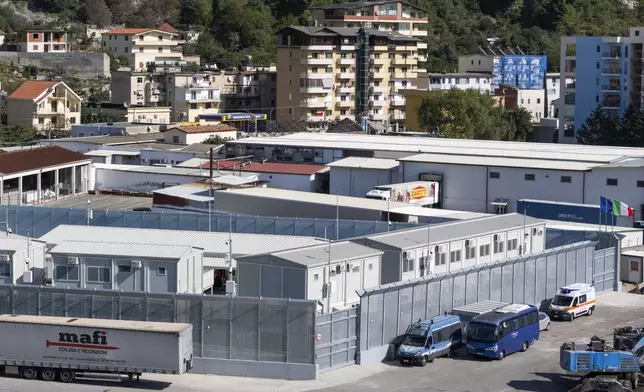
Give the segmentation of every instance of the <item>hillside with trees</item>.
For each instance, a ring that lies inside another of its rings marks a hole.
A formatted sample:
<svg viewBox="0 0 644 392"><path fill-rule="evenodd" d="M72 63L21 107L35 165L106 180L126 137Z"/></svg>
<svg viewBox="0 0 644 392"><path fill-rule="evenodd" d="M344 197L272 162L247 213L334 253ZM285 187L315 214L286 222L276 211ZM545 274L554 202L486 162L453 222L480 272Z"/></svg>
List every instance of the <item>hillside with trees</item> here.
<svg viewBox="0 0 644 392"><path fill-rule="evenodd" d="M428 56L428 68L433 71L453 71L456 67L456 60L459 55L479 52L478 46L485 46L487 38L498 37L502 46L519 47L528 52L549 54L549 71L559 71L560 35L614 35L626 33L628 27L644 24L644 4L622 0L406 0L424 9L429 13ZM276 51L274 33L283 26L306 23L311 5L331 3L335 0L30 0L27 4L21 0L13 0L16 6L26 5L31 12L44 12L55 17L57 24L86 23L102 26L124 25L130 27L150 27L166 22L178 26L188 26L203 31L199 42L187 49L222 67L237 66L250 54L256 64L274 61ZM0 29L10 32L25 26L24 17L13 15L8 7L0 8Z"/></svg>

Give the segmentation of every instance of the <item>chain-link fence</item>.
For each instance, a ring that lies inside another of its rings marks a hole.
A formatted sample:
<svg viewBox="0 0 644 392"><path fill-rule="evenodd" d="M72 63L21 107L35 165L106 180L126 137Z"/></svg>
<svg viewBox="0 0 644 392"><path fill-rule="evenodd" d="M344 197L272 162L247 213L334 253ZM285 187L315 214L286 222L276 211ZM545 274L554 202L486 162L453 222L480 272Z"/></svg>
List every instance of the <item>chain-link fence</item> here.
<svg viewBox="0 0 644 392"><path fill-rule="evenodd" d="M544 307L547 300L555 295L559 287L573 283L595 283L598 291L613 290L616 286L617 252L615 248L595 252L595 243L586 241L545 251L522 258L514 258L503 262L479 266L454 273L437 275L406 282L398 282L362 292L360 302L359 348L361 364L380 362L387 355L389 341L405 332L407 327L416 320L433 317L456 307L487 300L510 303L526 303Z"/></svg>
<svg viewBox="0 0 644 392"><path fill-rule="evenodd" d="M252 361L258 369L263 362L270 362L270 372L265 371L264 376L280 378L310 378L315 376L314 340L315 328L315 302L303 301L216 296L204 296L184 294L156 294L28 286L4 286L0 287L0 313L50 316L189 323L193 325L193 339L196 371L213 374L242 375L229 367L219 366L217 360L232 361ZM285 364L281 369L276 364ZM299 370L301 374L290 374Z"/></svg>
<svg viewBox="0 0 644 392"><path fill-rule="evenodd" d="M189 213L182 213L93 210L89 225L96 226L125 227L176 230L210 231L229 232L232 224L232 232L245 233L325 237L325 233L335 235L336 220L330 219L266 217L260 216L232 215L232 220L228 214L212 214L210 226L208 222L209 216L205 214ZM7 221L13 232L38 238L61 224L74 225L87 225L87 210L81 209L55 208L24 206L1 206L0 211L0 222ZM343 239L412 227L416 224L393 222L390 226L387 222L372 221L339 220L339 239Z"/></svg>

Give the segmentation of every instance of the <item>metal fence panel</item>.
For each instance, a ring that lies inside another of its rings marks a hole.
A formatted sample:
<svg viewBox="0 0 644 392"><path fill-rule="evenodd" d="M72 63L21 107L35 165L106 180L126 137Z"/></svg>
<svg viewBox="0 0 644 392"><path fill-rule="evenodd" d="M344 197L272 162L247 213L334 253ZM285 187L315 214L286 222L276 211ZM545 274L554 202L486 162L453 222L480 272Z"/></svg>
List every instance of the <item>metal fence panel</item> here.
<svg viewBox="0 0 644 392"><path fill-rule="evenodd" d="M181 294L157 294L77 289L65 289L50 287L0 285L0 313L68 317L74 317L188 323L193 324L193 349L195 357L306 364L314 364L315 302L303 301ZM356 329L354 324L348 333L355 337ZM354 323L357 316L354 309Z"/></svg>
<svg viewBox="0 0 644 392"><path fill-rule="evenodd" d="M355 359L358 339L356 326L359 324L358 315L358 310L353 308L317 316L316 321L316 362L319 372L324 372L353 364L355 363Z"/></svg>
<svg viewBox="0 0 644 392"><path fill-rule="evenodd" d="M340 220L337 232L335 219L290 218L232 215L232 232L243 233L273 234L323 237L326 226L328 234L335 238L336 231L341 239L373 234L418 226L411 223L392 222L390 227L385 221L370 221ZM93 210L90 225L98 226L207 231L209 230L208 215L188 212L146 212ZM6 205L0 211L0 215L8 214L9 225L15 233L35 237L40 237L59 225L87 225L87 213L85 209L75 209ZM230 227L230 216L226 214L212 214L210 227L212 231L228 232Z"/></svg>
<svg viewBox="0 0 644 392"><path fill-rule="evenodd" d="M403 283L399 282L367 290L360 295L360 353L388 345L391 340L405 331L408 325L419 318L430 317L449 311L454 307L485 300L515 303L526 303L542 306L555 294L558 288L564 285L579 282L591 283L594 278L598 291L611 290L615 287L616 271L616 252L614 248L594 252L595 243L588 241L548 250L538 254L508 260L504 262L479 266L455 273L428 276L420 279Z"/></svg>

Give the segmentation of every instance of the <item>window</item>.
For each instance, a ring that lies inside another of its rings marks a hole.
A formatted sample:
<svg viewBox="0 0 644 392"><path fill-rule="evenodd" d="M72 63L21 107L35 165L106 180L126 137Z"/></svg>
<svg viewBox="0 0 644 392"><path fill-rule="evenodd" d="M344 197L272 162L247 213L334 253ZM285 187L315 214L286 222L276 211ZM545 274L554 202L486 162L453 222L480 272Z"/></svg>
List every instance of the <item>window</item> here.
<svg viewBox="0 0 644 392"><path fill-rule="evenodd" d="M127 41L129 41L129 36L125 35L127 36L124 36L124 40Z"/></svg>
<svg viewBox="0 0 644 392"><path fill-rule="evenodd" d="M163 53L163 48L162 47L158 47L158 53Z"/></svg>
<svg viewBox="0 0 644 392"><path fill-rule="evenodd" d="M163 41L163 37L160 35L159 34L158 39L159 41Z"/></svg>
<svg viewBox="0 0 644 392"><path fill-rule="evenodd" d="M635 260L630 260L630 271L636 272L639 271L639 262Z"/></svg>
<svg viewBox="0 0 644 392"><path fill-rule="evenodd" d="M495 240L494 245L493 249L495 255L496 254L504 252L504 242L502 241L496 241Z"/></svg>
<svg viewBox="0 0 644 392"><path fill-rule="evenodd" d="M125 53L128 53L129 49L130 48L125 47L124 50Z"/></svg>
<svg viewBox="0 0 644 392"><path fill-rule="evenodd" d="M484 244L486 245L480 245L479 249L479 253L480 257L488 256L490 253L490 245L488 244Z"/></svg>
<svg viewBox="0 0 644 392"><path fill-rule="evenodd" d="M373 270L373 263L369 263L368 268L368 270Z"/></svg>
<svg viewBox="0 0 644 392"><path fill-rule="evenodd" d="M414 270L414 259L410 258L403 258L403 272L409 272Z"/></svg>
<svg viewBox="0 0 644 392"><path fill-rule="evenodd" d="M0 277L7 278L11 278L11 270L12 264L8 263L4 263L0 264Z"/></svg>
<svg viewBox="0 0 644 392"><path fill-rule="evenodd" d="M119 265L118 268L118 273L131 273L131 266L129 265Z"/></svg>
<svg viewBox="0 0 644 392"><path fill-rule="evenodd" d="M447 264L446 263L446 253L440 253L436 252L435 255L435 266L439 266Z"/></svg>
<svg viewBox="0 0 644 392"><path fill-rule="evenodd" d="M143 83L143 78L141 77L137 77L137 82L138 84Z"/></svg>
<svg viewBox="0 0 644 392"><path fill-rule="evenodd" d="M139 53L143 53L144 52L144 48L140 47L139 49Z"/></svg>
<svg viewBox="0 0 644 392"><path fill-rule="evenodd" d="M179 136L173 136L173 143L178 144L179 142Z"/></svg>
<svg viewBox="0 0 644 392"><path fill-rule="evenodd" d="M597 53L600 53L600 49L601 51L599 44L596 48Z"/></svg>
<svg viewBox="0 0 644 392"><path fill-rule="evenodd" d="M319 279L319 274L314 274L313 279L314 277L314 281L318 281Z"/></svg>
<svg viewBox="0 0 644 392"><path fill-rule="evenodd" d="M640 188L644 188L644 180L638 180L636 184L637 187Z"/></svg>
<svg viewBox="0 0 644 392"><path fill-rule="evenodd" d="M466 260L476 258L476 252L477 248L475 247L467 247L466 250Z"/></svg>
<svg viewBox="0 0 644 392"><path fill-rule="evenodd" d="M455 250L450 252L450 262L452 263L461 261L461 250Z"/></svg>
<svg viewBox="0 0 644 392"><path fill-rule="evenodd" d="M608 178L606 181L606 185L609 186L616 186L618 185L618 181L619 180L615 179Z"/></svg>
<svg viewBox="0 0 644 392"><path fill-rule="evenodd" d="M584 294L579 297L579 301L581 305L582 304L586 302L587 298L588 297Z"/></svg>
<svg viewBox="0 0 644 392"><path fill-rule="evenodd" d="M112 280L110 278L111 272L109 267L105 267L87 266L87 277L86 282L104 283L108 283Z"/></svg>
<svg viewBox="0 0 644 392"><path fill-rule="evenodd" d="M157 267L157 276L166 276L167 274L167 268L164 266L159 266L161 267Z"/></svg>
<svg viewBox="0 0 644 392"><path fill-rule="evenodd" d="M39 39L39 33L33 33L33 39Z"/></svg>
<svg viewBox="0 0 644 392"><path fill-rule="evenodd" d="M512 251L517 249L517 240L516 238L514 239L509 239L507 242L507 249L508 251Z"/></svg>
<svg viewBox="0 0 644 392"><path fill-rule="evenodd" d="M498 172L490 172L489 174L489 178L492 179L499 179L500 177L500 173Z"/></svg>
<svg viewBox="0 0 644 392"><path fill-rule="evenodd" d="M537 98L537 104L540 104L541 103L541 99L539 98Z"/></svg>
<svg viewBox="0 0 644 392"><path fill-rule="evenodd" d="M561 176L561 182L564 183L571 183L571 176Z"/></svg>
<svg viewBox="0 0 644 392"><path fill-rule="evenodd" d="M78 266L62 265L57 265L55 269L55 280L78 281Z"/></svg>
<svg viewBox="0 0 644 392"><path fill-rule="evenodd" d="M33 45L33 50L38 50L38 45Z"/></svg>
<svg viewBox="0 0 644 392"><path fill-rule="evenodd" d="M533 174L525 174L525 181L535 181L535 175Z"/></svg>

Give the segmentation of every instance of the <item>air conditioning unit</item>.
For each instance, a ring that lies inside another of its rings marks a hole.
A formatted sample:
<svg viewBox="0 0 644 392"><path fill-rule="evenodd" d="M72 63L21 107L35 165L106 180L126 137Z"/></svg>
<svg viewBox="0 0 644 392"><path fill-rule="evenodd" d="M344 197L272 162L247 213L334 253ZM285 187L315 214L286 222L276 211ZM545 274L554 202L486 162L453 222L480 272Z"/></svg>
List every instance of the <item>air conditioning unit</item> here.
<svg viewBox="0 0 644 392"><path fill-rule="evenodd" d="M532 231L532 235L534 236L541 235L542 233L542 229L537 228L533 228Z"/></svg>
<svg viewBox="0 0 644 392"><path fill-rule="evenodd" d="M68 257L68 261L67 264L70 265L78 265L79 263L79 258L77 257Z"/></svg>
<svg viewBox="0 0 644 392"><path fill-rule="evenodd" d="M466 240L465 243L465 247L469 248L473 248L476 247L476 240Z"/></svg>
<svg viewBox="0 0 644 392"><path fill-rule="evenodd" d="M504 235L505 234L495 234L494 237L494 241L497 242L503 242L505 238Z"/></svg>
<svg viewBox="0 0 644 392"><path fill-rule="evenodd" d="M26 284L32 284L33 282L33 272L31 271L25 271L23 274L23 283Z"/></svg>
<svg viewBox="0 0 644 392"><path fill-rule="evenodd" d="M138 260L135 260L131 261L131 268L136 269L140 269L142 266L142 262Z"/></svg>
<svg viewBox="0 0 644 392"><path fill-rule="evenodd" d="M11 261L10 256L9 254L0 254L0 262L9 262Z"/></svg>

